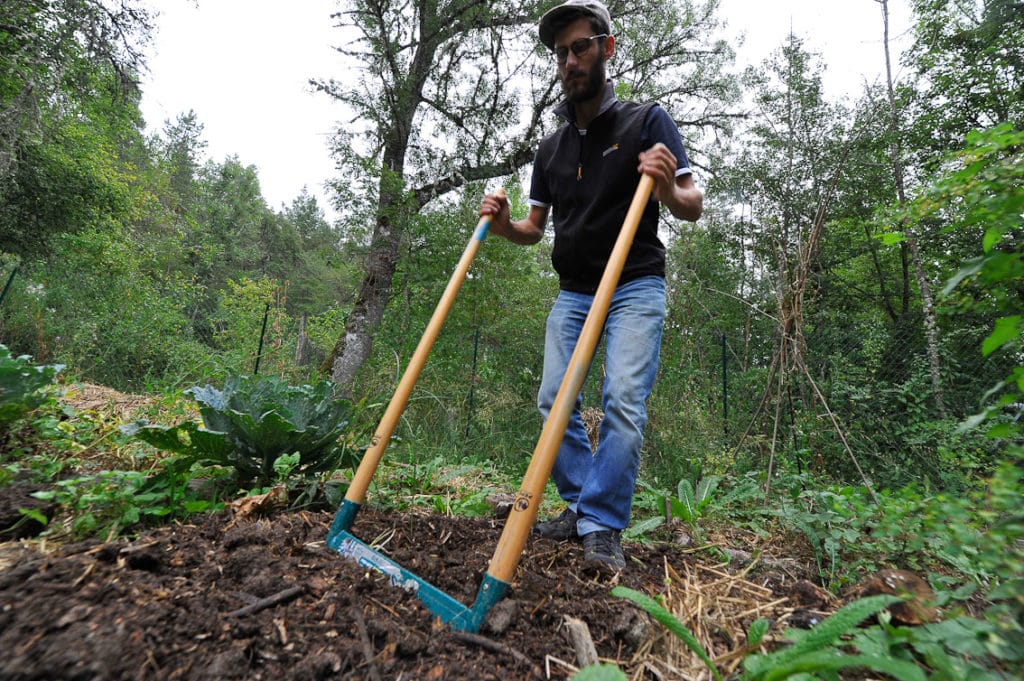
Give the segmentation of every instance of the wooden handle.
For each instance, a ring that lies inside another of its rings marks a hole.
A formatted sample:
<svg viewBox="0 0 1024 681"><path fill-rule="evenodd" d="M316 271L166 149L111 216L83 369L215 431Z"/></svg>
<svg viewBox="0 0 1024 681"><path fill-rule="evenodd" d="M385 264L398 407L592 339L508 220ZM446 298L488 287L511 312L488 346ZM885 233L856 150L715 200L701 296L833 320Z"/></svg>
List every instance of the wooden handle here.
<svg viewBox="0 0 1024 681"><path fill-rule="evenodd" d="M614 246L552 408L546 421L488 570L489 575L506 583L510 582L518 564L529 533L535 521L544 490L592 358L601 335L610 305L641 218L653 188L653 177L642 175L621 230Z"/></svg>
<svg viewBox="0 0 1024 681"><path fill-rule="evenodd" d="M479 221L455 269L419 343L392 397L367 450L364 454L346 494L345 499L360 504L364 502L369 484L388 445L421 371L466 276L469 268L486 234L492 219L492 215L483 215ZM504 195L504 190L499 188L498 193Z"/></svg>

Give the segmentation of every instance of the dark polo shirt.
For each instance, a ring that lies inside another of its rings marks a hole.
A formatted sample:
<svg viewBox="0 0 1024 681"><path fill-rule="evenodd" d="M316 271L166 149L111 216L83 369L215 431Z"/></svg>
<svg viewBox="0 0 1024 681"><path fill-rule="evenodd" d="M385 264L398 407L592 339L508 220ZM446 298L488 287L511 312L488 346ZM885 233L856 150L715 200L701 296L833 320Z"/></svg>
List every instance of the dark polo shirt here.
<svg viewBox="0 0 1024 681"><path fill-rule="evenodd" d="M575 126L573 106L566 100L554 110L567 121L555 132L541 141L535 157L529 203L551 208L555 235L552 262L564 290L592 294L596 291L639 181L638 154L660 141L677 157L677 175L690 172L688 159L677 130L667 113L655 103L640 104L619 101L609 80L599 113L584 132ZM665 249L657 234L659 205L652 195L643 213L619 283L650 275L665 277Z"/></svg>

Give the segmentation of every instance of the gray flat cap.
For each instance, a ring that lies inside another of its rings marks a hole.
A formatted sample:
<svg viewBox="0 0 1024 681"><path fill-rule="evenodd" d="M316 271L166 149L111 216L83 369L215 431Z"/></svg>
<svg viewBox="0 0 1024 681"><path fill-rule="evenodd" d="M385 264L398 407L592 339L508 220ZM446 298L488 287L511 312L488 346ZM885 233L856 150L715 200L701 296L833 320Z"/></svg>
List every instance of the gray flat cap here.
<svg viewBox="0 0 1024 681"><path fill-rule="evenodd" d="M602 32L611 34L611 18L608 9L599 0L567 0L566 2L551 9L542 16L539 23L539 39L549 49L553 49L555 35L564 25L563 19L568 16L574 14L596 18L603 25Z"/></svg>

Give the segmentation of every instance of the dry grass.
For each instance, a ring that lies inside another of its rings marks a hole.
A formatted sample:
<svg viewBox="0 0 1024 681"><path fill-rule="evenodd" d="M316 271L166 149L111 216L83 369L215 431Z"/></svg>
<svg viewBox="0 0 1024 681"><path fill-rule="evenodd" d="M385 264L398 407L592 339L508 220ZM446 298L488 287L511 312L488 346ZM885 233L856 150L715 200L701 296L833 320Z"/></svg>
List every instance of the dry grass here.
<svg viewBox="0 0 1024 681"><path fill-rule="evenodd" d="M734 574L725 571L726 565L710 566L684 564L680 572L666 561L664 566L665 588L659 597L665 608L690 631L712 660L723 677L731 677L750 650L746 633L751 623L762 617L777 622L785 618L791 610L786 597L774 598L772 590L747 579L746 575L757 563L752 563L745 572ZM667 630L662 630L640 647L628 665L634 671L632 679L689 679L695 681L712 678L711 673L700 658L677 637ZM763 643L772 641L769 635Z"/></svg>

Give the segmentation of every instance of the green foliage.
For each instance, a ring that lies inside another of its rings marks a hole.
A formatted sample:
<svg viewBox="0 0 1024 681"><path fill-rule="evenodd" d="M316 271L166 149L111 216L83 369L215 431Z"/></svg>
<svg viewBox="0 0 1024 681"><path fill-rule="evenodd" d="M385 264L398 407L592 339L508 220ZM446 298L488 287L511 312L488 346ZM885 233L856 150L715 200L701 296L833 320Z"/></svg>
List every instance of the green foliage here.
<svg viewBox="0 0 1024 681"><path fill-rule="evenodd" d="M677 487L677 498L670 500L670 506L673 516L680 518L686 522L693 523L699 518L704 510L712 501L714 492L717 488L721 478L712 474L701 479L698 483L695 491L692 483L686 479L681 479Z"/></svg>
<svg viewBox="0 0 1024 681"><path fill-rule="evenodd" d="M160 449L182 454L183 458L174 465L187 469L194 464L224 466L236 471L238 488L267 487L283 474L308 477L331 472L342 466L357 463L356 458L345 442L338 442L349 426L353 410L352 403L336 398L334 384L329 381L293 386L273 377L231 375L226 379L223 391L210 386L189 388L186 392L197 401L203 421L202 425L192 421L173 426L152 425L142 420L124 427L123 431ZM293 465L281 456L297 454L300 460Z"/></svg>
<svg viewBox="0 0 1024 681"><path fill-rule="evenodd" d="M499 462L516 467L532 450L541 426L534 399L542 362L543 319L555 291L552 281L541 274L537 254L494 237L485 240L436 341L399 426L399 436L415 441L415 458L408 461L425 461L441 455L451 459L453 450L467 460L480 460L480 451ZM478 219L468 199L456 208L424 214L415 223L409 253L396 270L393 299L374 339L374 353L360 383L361 393L389 395L407 359L413 353Z"/></svg>
<svg viewBox="0 0 1024 681"><path fill-rule="evenodd" d="M862 537L868 520L860 515L876 516L863 491L848 487L835 491L828 489L792 489L790 500L783 496L781 507L769 509L766 513L779 519L783 524L804 535L812 547L822 581L831 587L850 577L844 551L857 546Z"/></svg>
<svg viewBox="0 0 1024 681"><path fill-rule="evenodd" d="M44 402L47 398L45 388L52 385L58 372L64 367L58 365L50 366L40 366L32 365L28 356L13 357L7 347L0 343L0 427L23 417Z"/></svg>
<svg viewBox="0 0 1024 681"><path fill-rule="evenodd" d="M143 64L141 49L150 28L150 10L125 4L115 7L75 0L46 0L30 3L5 4L0 48L0 153L0 250L28 255L50 253L51 239L58 234L92 228L129 216L131 172L118 155L140 139L136 77Z"/></svg>
<svg viewBox="0 0 1024 681"><path fill-rule="evenodd" d="M991 679L1016 678L1024 668L1024 579L1024 470L1010 462L1000 466L990 480L961 496L926 495L912 488L880 493L881 509L874 504L864 488L813 489L814 480L797 476L781 479L773 486L783 503L782 510L759 511L787 528L805 536L815 546L825 582L837 586L878 569L895 565L932 573L933 582L950 586L935 591L949 617L943 621L914 627L894 627L883 608L899 599L889 596L871 597L850 603L810 631L790 630L785 633L793 644L766 654L751 654L744 660L744 681L791 678L839 679L841 671L866 670L900 680ZM630 598L685 642L688 632L652 598ZM967 604L959 604L981 588L987 605L979 617L966 614ZM752 650L765 636L768 622L760 621L751 626L747 641ZM730 507L730 522L739 522L745 509ZM879 623L865 626L865 619L877 614ZM615 588L613 596L626 596L621 587ZM949 577L951 567L958 577Z"/></svg>
<svg viewBox="0 0 1024 681"><path fill-rule="evenodd" d="M843 669L864 669L884 673L902 681L924 681L927 677L916 664L888 657L869 655L850 655L841 651L842 637L853 633L864 620L900 599L893 596L881 595L861 599L846 605L809 631L787 630L794 641L792 645L764 655L750 655L744 659L745 679L752 681L773 681L810 674L821 674L828 678L833 678L836 672Z"/></svg>
<svg viewBox="0 0 1024 681"><path fill-rule="evenodd" d="M660 526L668 517L677 518L690 525L695 532L701 532L697 522L709 509L714 499L713 495L721 479L719 476L710 475L700 479L695 492L694 485L687 479L681 479L677 486L677 492L675 496L663 490L656 489L642 480L638 483L646 498L633 506L638 510L645 508L659 514L649 519L633 524L626 532L626 536L633 538L641 538L646 533ZM721 510L720 505L714 504L716 510Z"/></svg>
<svg viewBox="0 0 1024 681"><path fill-rule="evenodd" d="M1024 124L1024 102L1019 95L1020 82L1024 82L1024 62L1019 58L1024 51L1024 16L1015 0L985 0L981 2L964 2L960 0L912 0L916 23L912 46L904 56L904 62L913 70L915 91L910 103L911 121L911 142L917 156L922 158L926 178L942 162L949 149L960 149L965 134L970 130L989 128L1005 123L1013 125L1019 130Z"/></svg>
<svg viewBox="0 0 1024 681"><path fill-rule="evenodd" d="M281 296L278 281L267 279L256 281L244 278L237 282L229 280L220 298L217 313L213 318L215 326L219 329L214 336L215 342L231 365L237 366L239 372L254 370L258 350L261 351L260 364L261 372L277 374L282 367L275 346L280 349L281 327L291 325L284 308L277 304ZM263 347L258 346L261 334L265 335ZM267 317L267 328L263 329L263 318ZM267 342L268 338L274 342Z"/></svg>
<svg viewBox="0 0 1024 681"><path fill-rule="evenodd" d="M28 265L15 296L18 305L6 312L5 332L13 344L30 350L37 357L52 357L70 366L87 379L123 390L137 389L168 374L186 373L210 357L210 352L197 344L189 331L189 321L176 294L179 290L187 294L187 288L169 289L152 275L148 248L137 246L123 228L87 229L77 234L62 235L53 240L65 251L62 259Z"/></svg>
<svg viewBox="0 0 1024 681"><path fill-rule="evenodd" d="M379 472L377 484L388 490L388 494L374 499L378 506L402 511L410 508L425 507L439 514L472 517L485 517L493 514L494 508L488 501L488 496L506 490L518 482L489 464L453 463L450 457L438 456L421 463L393 463Z"/></svg>
<svg viewBox="0 0 1024 681"><path fill-rule="evenodd" d="M702 534L704 525L714 521L737 522L753 499L763 499L763 493L756 480L756 473L729 479L714 475L704 476L695 486L687 479L682 479L678 482L676 496L658 487L654 482L640 481L634 499L634 515L637 519L624 532L624 536L641 541L664 524L667 517L679 519L688 524L695 537L699 538Z"/></svg>
<svg viewBox="0 0 1024 681"><path fill-rule="evenodd" d="M997 352L1011 356L1021 351L1024 328L1020 311L1020 292L1024 277L1024 249L1020 237L1020 216L1024 211L1024 169L1019 159L1024 144L1024 132L1005 124L986 130L975 131L968 135L965 149L958 157L959 167L939 181L914 203L911 214L914 219L925 220L940 214L948 217L948 231L966 232L981 238L981 254L967 261L947 283L943 292L954 311L986 314L994 316L993 328L982 344L982 354L986 356ZM1017 356L1015 370L995 389L999 397L982 415L968 424L973 425L1024 396L1024 375Z"/></svg>
<svg viewBox="0 0 1024 681"><path fill-rule="evenodd" d="M141 523L166 522L192 514L222 509L222 504L199 497L190 485L190 477L178 470L170 468L153 476L139 471L109 471L57 481L53 490L34 492L33 497L57 503L71 516L70 531L75 536L114 536Z"/></svg>
<svg viewBox="0 0 1024 681"><path fill-rule="evenodd" d="M1017 642L1007 639L1003 636L997 623L966 617L948 619L938 623L912 627L898 627L891 624L883 612L879 617L879 624L856 632L849 642L850 647L869 657L896 660L917 661L933 671L930 678L939 680L954 679L968 679L980 681L994 681L1015 677L1012 670L1021 670L1021 649Z"/></svg>

